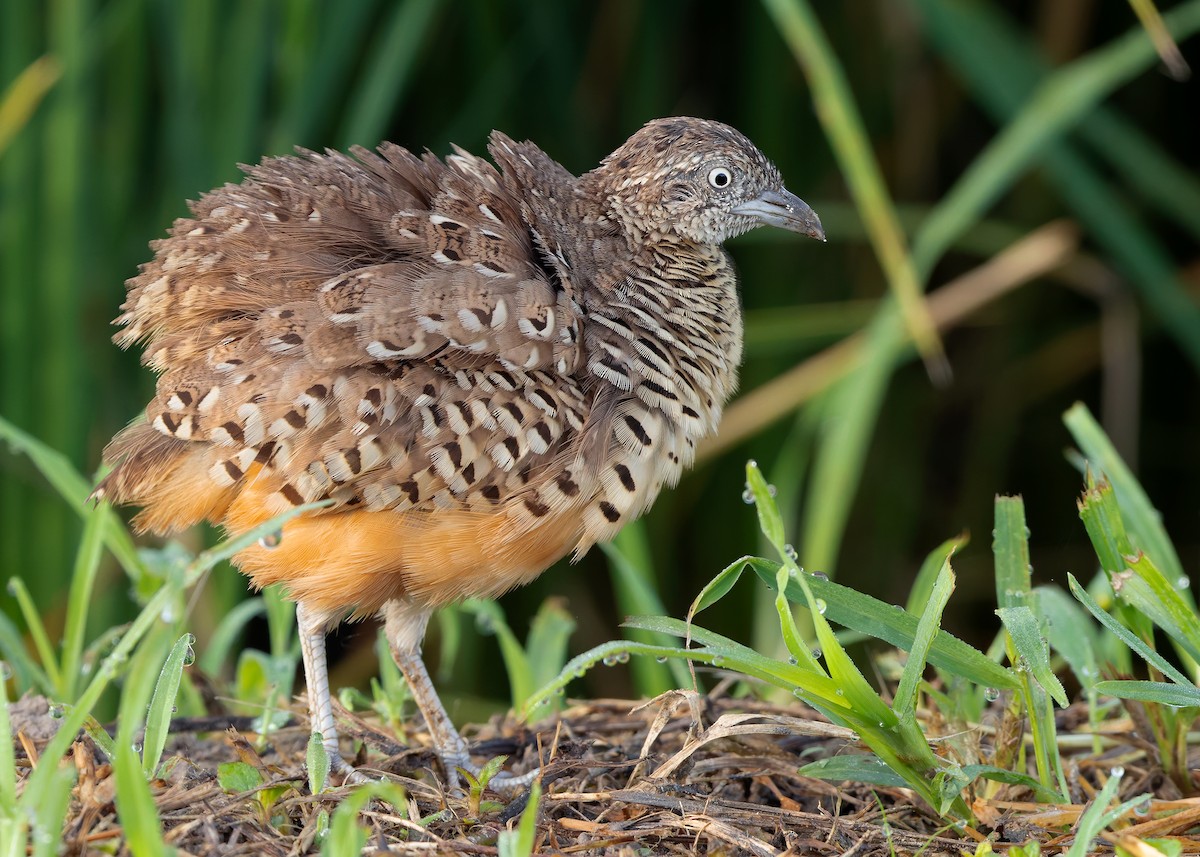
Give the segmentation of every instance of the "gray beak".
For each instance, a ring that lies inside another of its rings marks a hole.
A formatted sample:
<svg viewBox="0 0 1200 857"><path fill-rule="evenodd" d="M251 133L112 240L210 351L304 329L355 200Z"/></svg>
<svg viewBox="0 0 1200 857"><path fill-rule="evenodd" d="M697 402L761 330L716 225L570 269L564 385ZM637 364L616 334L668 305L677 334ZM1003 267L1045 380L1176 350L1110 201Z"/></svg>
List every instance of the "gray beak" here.
<svg viewBox="0 0 1200 857"><path fill-rule="evenodd" d="M804 234L824 242L826 237L817 214L801 199L783 188L766 190L757 197L733 208L731 213L749 216L756 219L760 225L768 225Z"/></svg>

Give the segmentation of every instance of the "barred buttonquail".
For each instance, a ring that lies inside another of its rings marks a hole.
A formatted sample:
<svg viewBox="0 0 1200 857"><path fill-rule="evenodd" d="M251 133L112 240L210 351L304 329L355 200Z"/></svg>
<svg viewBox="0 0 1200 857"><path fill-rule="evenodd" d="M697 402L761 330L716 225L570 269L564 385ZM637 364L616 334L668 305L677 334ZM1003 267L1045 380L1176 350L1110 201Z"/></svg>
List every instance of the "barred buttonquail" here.
<svg viewBox="0 0 1200 857"><path fill-rule="evenodd" d="M468 596L491 597L528 582L569 551L579 556L641 514L693 459L695 443L716 429L722 407L734 390L743 341L735 273L721 242L765 223L824 239L817 215L784 187L778 171L746 137L727 125L688 117L651 121L592 171L577 179L533 144L494 133L488 148L497 166L459 149L443 161L394 146L266 159L235 184L205 194L154 248L155 256L129 283L117 343L145 342L144 362L160 375L145 418L120 432L105 451L115 468L95 494L140 507L138 528L168 533L207 519L240 534L301 503L330 499L333 505L288 521L279 536L242 551L234 560L258 587L281 582L297 606L311 716L343 778L361 779L339 753L325 662L324 633L348 615L381 614L395 660L410 684L451 782L457 767L478 771L431 684L419 651L431 610Z"/></svg>

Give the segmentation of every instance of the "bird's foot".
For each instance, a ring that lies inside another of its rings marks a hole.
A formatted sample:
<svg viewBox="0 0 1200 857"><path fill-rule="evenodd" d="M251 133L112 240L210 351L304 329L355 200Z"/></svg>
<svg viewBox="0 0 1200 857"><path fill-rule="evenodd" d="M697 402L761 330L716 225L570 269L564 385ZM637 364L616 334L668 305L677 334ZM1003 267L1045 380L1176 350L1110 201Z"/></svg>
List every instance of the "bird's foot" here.
<svg viewBox="0 0 1200 857"><path fill-rule="evenodd" d="M331 774L335 777L340 777L343 786L358 785L372 781L372 778L357 769L338 753L332 757Z"/></svg>
<svg viewBox="0 0 1200 857"><path fill-rule="evenodd" d="M446 748L439 749L438 754L446 774L447 786L452 793L462 793L459 772L464 772L477 781L481 780L484 774L484 766L472 762L465 742L458 736L459 741ZM506 795L513 795L527 788L540 775L541 767L520 775L502 772L494 774L485 782L486 787Z"/></svg>

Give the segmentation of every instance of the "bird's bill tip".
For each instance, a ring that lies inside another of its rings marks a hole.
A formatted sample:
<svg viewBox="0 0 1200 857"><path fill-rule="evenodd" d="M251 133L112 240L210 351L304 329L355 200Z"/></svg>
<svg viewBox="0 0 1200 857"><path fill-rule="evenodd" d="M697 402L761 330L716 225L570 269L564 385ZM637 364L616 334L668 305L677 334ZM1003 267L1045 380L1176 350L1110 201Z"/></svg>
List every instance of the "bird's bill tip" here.
<svg viewBox="0 0 1200 857"><path fill-rule="evenodd" d="M808 204L784 188L766 190L758 196L734 208L733 213L754 217L761 225L772 226L807 235L825 243L826 238L822 225L818 216Z"/></svg>

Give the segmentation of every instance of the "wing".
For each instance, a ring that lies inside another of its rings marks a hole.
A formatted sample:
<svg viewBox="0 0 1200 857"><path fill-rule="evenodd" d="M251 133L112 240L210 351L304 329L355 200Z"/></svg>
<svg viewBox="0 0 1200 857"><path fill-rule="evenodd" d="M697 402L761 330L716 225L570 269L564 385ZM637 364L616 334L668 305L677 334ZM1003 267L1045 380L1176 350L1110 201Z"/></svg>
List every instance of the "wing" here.
<svg viewBox="0 0 1200 857"><path fill-rule="evenodd" d="M459 150L445 162L386 144L376 152L326 153L268 160L248 170L246 181L208 193L156 248L156 256L130 284L117 342L146 341L145 361L161 374L145 420L117 436L105 456L122 462L99 490L119 501L146 505L141 521L148 529L169 530L218 517L247 482L272 486L270 512L319 498L370 509L481 508L518 495L534 512L571 494L571 473L552 499L523 488L538 468L567 457L588 413L587 395L574 376L583 359L579 331L581 314L568 273L548 259L500 173L487 162ZM570 194L565 170L550 193ZM193 484L201 471L208 476L204 491Z"/></svg>

